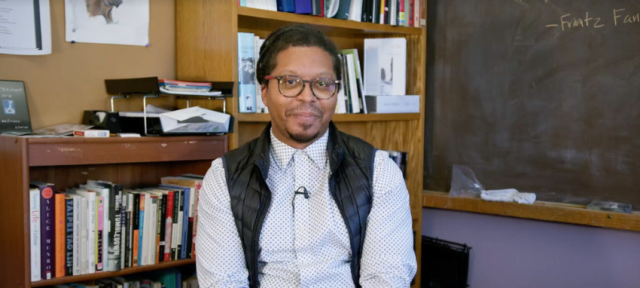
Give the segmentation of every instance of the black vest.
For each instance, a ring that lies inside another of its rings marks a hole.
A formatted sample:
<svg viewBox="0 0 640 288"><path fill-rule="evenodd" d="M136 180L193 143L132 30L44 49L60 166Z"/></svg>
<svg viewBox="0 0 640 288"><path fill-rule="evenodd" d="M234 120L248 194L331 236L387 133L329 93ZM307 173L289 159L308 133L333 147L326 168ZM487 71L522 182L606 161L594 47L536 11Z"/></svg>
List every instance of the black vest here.
<svg viewBox="0 0 640 288"><path fill-rule="evenodd" d="M373 188L373 173L375 154L376 149L366 142L358 138L338 131L334 124L330 123L327 148L331 173L329 180L329 190L340 211L349 235L352 256L350 265L355 286L359 288L360 266L368 216L372 206ZM250 287L255 288L259 287L258 274L258 261L260 252L259 239L264 220L271 203L271 193L266 183L269 168L270 134L271 124L269 123L260 137L255 139L239 148L227 153L223 158L232 211L242 244L249 276Z"/></svg>

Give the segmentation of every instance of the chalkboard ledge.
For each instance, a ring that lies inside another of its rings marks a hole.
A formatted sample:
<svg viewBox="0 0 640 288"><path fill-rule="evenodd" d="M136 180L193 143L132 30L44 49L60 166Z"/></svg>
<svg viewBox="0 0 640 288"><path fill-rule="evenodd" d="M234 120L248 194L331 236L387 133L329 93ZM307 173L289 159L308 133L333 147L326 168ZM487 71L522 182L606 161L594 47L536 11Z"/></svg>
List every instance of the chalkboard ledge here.
<svg viewBox="0 0 640 288"><path fill-rule="evenodd" d="M530 205L513 203L491 202L470 198L450 197L448 193L432 191L426 191L423 195L423 207L486 214L555 222L573 224L584 225L623 230L640 231L640 212L634 212L630 214L604 212L588 210L583 206L567 204L538 201Z"/></svg>

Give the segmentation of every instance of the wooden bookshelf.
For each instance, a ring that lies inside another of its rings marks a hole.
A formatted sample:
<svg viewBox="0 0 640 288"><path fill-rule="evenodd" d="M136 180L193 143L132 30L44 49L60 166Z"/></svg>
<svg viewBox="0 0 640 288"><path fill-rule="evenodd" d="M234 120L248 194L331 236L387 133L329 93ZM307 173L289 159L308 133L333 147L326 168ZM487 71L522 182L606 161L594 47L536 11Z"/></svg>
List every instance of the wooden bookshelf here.
<svg viewBox="0 0 640 288"><path fill-rule="evenodd" d="M420 95L420 102L425 103L426 59L426 28L401 27L336 19L329 19L320 17L262 10L238 6L236 0L176 0L176 78L198 81L211 81L238 82L237 32L248 32L265 39L276 28L296 23L305 23L320 28L341 49L355 48L359 50L360 63L364 63L364 38L380 38L401 37L407 39L407 95ZM347 114L335 115L333 120L342 131L364 139L379 149L403 151L409 153L407 169L407 187L409 191L414 228L416 232L416 255L420 267L423 187L424 126L425 108L424 104L420 108L420 113L410 114ZM232 99L227 102L227 109L234 117L234 132L229 135L229 148L234 149L259 136L269 120L269 114L238 114L237 86ZM420 287L420 273L418 273L414 287Z"/></svg>
<svg viewBox="0 0 640 288"><path fill-rule="evenodd" d="M92 280L192 264L195 260L191 259L164 262L159 264L125 269L115 272L103 272L31 282L29 206L29 181L38 180L56 184L56 191L63 191L91 179L109 181L121 184L126 188L151 187L159 184L161 177L191 173L204 175L211 165L211 161L222 156L228 149L228 135L219 136L151 137L129 138L33 138L0 136L0 182L3 186L0 190L0 219L0 230L5 237L0 238L0 287L39 287L79 281Z"/></svg>
<svg viewBox="0 0 640 288"><path fill-rule="evenodd" d="M292 13L278 12L252 8L246 7L237 7L238 23L251 22L265 22L286 24L297 23L303 23L323 27L327 27L336 30L350 30L368 33L386 33L412 35L421 35L423 32L421 28L407 27L396 26L364 22L350 21L339 19L327 18L296 14Z"/></svg>
<svg viewBox="0 0 640 288"><path fill-rule="evenodd" d="M123 269L119 271L109 272L99 272L75 276L71 276L46 280L36 281L31 283L31 287L42 287L55 285L101 279L106 278L128 275L170 268L178 267L186 265L191 265L195 264L195 259L186 259L182 260L177 260L159 263L161 264L141 266Z"/></svg>
<svg viewBox="0 0 640 288"><path fill-rule="evenodd" d="M420 118L420 113L398 113L396 114L334 114L333 119L334 122L372 122L393 121L412 120L416 120ZM270 122L270 115L267 113L239 113L236 117L239 122Z"/></svg>

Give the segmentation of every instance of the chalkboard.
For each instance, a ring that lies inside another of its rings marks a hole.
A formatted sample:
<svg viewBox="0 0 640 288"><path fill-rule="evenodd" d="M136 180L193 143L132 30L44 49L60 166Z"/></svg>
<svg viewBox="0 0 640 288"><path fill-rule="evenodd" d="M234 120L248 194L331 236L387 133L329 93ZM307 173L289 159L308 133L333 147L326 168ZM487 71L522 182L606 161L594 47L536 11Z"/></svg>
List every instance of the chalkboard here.
<svg viewBox="0 0 640 288"><path fill-rule="evenodd" d="M449 191L452 164L468 165L487 189L512 188L538 194L539 200L579 203L583 204L596 199L632 203L635 209L640 208L640 1L624 0L481 0L428 0L427 122L425 126L425 189Z"/></svg>

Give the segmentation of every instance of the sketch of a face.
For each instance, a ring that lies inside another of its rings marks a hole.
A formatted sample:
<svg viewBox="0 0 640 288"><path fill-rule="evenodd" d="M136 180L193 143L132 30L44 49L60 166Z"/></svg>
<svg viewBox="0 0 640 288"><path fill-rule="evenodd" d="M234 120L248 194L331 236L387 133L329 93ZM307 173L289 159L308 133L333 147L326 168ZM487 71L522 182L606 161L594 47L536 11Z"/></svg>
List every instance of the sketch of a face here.
<svg viewBox="0 0 640 288"><path fill-rule="evenodd" d="M73 14L72 31L75 32L87 24L85 22L87 18L90 19L97 16L102 16L105 20L106 24L112 24L114 21L112 14L114 8L118 8L123 2L123 0L67 0Z"/></svg>
<svg viewBox="0 0 640 288"><path fill-rule="evenodd" d="M123 0L85 0L86 2L87 10L91 17L99 16L103 16L107 23L113 23L113 19L111 13L114 7L118 8L123 2Z"/></svg>

